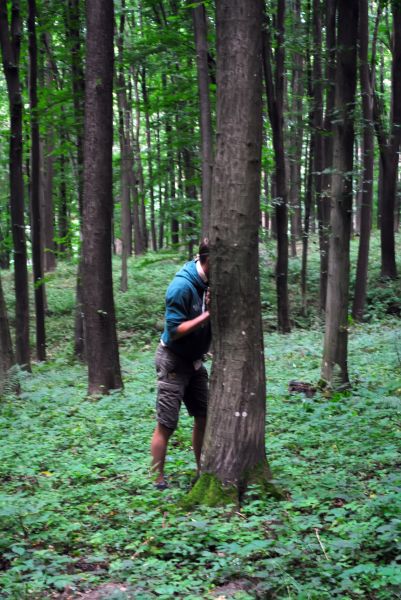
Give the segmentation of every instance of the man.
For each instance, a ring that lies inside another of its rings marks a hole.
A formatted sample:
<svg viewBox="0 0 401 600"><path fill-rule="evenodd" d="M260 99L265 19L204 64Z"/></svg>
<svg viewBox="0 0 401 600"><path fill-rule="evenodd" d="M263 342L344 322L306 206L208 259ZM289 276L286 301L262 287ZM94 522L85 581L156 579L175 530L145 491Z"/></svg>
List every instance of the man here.
<svg viewBox="0 0 401 600"><path fill-rule="evenodd" d="M189 262L178 272L167 290L166 299L165 327L156 355L156 367L158 382L157 405L157 424L151 441L152 467L157 474L155 485L160 490L168 487L164 477L164 466L169 438L177 427L180 407L183 400L190 415L194 417L192 441L198 472L200 468L200 458L206 422L208 386L208 374L202 363L202 356L208 351L211 339L208 288L209 260L209 249L207 240L203 240L199 248L199 258Z"/></svg>

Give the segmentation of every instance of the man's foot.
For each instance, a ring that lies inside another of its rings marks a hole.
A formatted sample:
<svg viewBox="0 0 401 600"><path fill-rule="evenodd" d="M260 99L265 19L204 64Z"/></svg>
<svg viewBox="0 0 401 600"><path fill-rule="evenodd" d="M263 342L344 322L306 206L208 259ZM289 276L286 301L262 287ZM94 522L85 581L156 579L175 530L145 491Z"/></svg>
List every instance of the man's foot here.
<svg viewBox="0 0 401 600"><path fill-rule="evenodd" d="M155 483L154 486L157 490L162 491L168 489L169 487L168 483L164 480L162 480Z"/></svg>

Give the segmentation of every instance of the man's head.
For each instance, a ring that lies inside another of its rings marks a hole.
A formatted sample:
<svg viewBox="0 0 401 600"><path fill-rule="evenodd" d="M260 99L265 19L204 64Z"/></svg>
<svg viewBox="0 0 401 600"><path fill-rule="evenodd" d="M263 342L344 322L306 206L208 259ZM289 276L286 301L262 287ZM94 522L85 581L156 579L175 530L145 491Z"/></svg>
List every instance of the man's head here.
<svg viewBox="0 0 401 600"><path fill-rule="evenodd" d="M199 257L200 263L204 272L206 276L208 276L209 270L209 240L205 237L200 244L199 249Z"/></svg>

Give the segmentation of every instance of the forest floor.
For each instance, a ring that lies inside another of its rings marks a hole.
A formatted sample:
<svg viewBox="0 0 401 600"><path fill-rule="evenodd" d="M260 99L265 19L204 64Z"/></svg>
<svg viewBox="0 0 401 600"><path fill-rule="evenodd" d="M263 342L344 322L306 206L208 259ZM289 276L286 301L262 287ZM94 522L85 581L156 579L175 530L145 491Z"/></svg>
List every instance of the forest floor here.
<svg viewBox="0 0 401 600"><path fill-rule="evenodd" d="M295 316L300 326L284 337L273 331L274 284L268 248L263 255L262 297L264 310L266 367L268 380L267 455L278 485L286 491L286 499L279 502L251 490L242 507L202 508L186 513L179 503L188 492L195 469L190 442L191 419L183 412L166 461L171 488L161 493L154 489L149 471L149 443L154 425L155 409L154 353L162 320L165 287L183 260L175 254L150 255L130 262L130 290L124 295L116 291L124 390L95 400L87 396L86 368L72 360L72 324L75 264L63 264L47 280L49 362L33 365L33 374L20 374L22 391L19 397L4 397L0 404L0 599L26 599L143 600L180 598L190 600L211 598L312 600L347 599L395 600L401 598L401 360L400 282L383 285L373 277L366 323L350 325L349 367L353 386L350 392L326 397L319 393L312 399L287 393L290 379L312 382L319 380L323 333L322 325L312 306L308 317ZM296 316L298 259L292 259L292 300ZM310 294L316 293L316 257L311 260ZM12 309L11 275L4 275L8 301ZM116 258L116 285L119 264Z"/></svg>

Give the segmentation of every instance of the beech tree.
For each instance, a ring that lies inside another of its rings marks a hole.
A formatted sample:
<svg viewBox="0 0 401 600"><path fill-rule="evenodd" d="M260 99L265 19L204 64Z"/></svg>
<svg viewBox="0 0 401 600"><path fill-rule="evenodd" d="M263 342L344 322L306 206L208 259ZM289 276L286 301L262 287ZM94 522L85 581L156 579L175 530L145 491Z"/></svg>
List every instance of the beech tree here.
<svg viewBox="0 0 401 600"><path fill-rule="evenodd" d="M113 133L112 106L113 72L113 33L114 13L112 0L87 0L86 6L87 24L85 94L84 159L83 218L83 273L84 313L86 332L86 356L88 365L89 385L89 393L103 393L122 386L116 330L111 257L111 230L113 203L112 188L112 155Z"/></svg>
<svg viewBox="0 0 401 600"><path fill-rule="evenodd" d="M207 426L201 464L202 475L189 496L189 501L215 504L236 498L250 481L268 482L270 474L265 451L265 406L266 392L258 262L259 199L260 191L262 130L261 49L261 28L262 8L260 0L216 0L217 47L217 127L218 135L213 177L210 233L212 302L211 313L214 349Z"/></svg>
<svg viewBox="0 0 401 600"><path fill-rule="evenodd" d="M333 168L331 194L330 228L328 282L326 304L326 321L322 369L322 378L333 388L349 385L348 366L347 362L348 328L349 270L349 253L352 211L352 184L354 133L354 111L356 79L356 46L358 19L358 3L347 0L339 0L338 4L337 55L334 130L333 147Z"/></svg>

